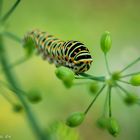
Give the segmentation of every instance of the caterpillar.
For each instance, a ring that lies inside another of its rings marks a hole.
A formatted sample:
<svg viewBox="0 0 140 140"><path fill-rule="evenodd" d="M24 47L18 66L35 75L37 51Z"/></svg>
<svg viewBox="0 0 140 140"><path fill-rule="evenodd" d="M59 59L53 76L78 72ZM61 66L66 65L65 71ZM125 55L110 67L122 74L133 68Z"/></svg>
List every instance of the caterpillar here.
<svg viewBox="0 0 140 140"><path fill-rule="evenodd" d="M48 61L50 63L54 63L56 67L63 66L70 68L75 74L79 74L84 72L88 70L90 67L93 60L87 47L82 43L78 41L71 40L67 41L63 41L57 38L56 37L45 32L42 32L38 30L32 30L25 35L24 39L24 43L29 40L32 40L36 49L39 54L42 54L43 58L44 59Z"/></svg>

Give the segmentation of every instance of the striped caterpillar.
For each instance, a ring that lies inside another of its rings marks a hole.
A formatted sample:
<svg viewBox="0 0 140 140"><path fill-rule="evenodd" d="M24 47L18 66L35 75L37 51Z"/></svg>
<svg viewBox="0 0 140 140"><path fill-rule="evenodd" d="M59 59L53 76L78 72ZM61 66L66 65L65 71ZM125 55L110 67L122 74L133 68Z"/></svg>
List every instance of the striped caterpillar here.
<svg viewBox="0 0 140 140"><path fill-rule="evenodd" d="M34 45L37 50L39 54L42 54L43 58L49 62L49 63L53 63L57 66L56 67L60 66L64 66L69 68L73 70L76 74L82 73L86 71L90 68L92 61L93 61L89 51L87 47L82 43L78 41L72 41L74 40L67 41L63 41L45 32L42 32L38 30L33 30L25 35L24 39L24 43L26 43L26 41L31 40L34 42Z"/></svg>

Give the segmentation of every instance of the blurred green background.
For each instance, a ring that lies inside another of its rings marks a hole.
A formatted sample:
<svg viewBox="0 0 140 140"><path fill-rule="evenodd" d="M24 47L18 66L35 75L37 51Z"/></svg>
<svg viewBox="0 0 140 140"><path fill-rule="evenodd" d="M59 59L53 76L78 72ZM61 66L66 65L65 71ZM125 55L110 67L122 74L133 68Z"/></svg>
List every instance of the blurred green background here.
<svg viewBox="0 0 140 140"><path fill-rule="evenodd" d="M100 49L100 37L103 32L107 30L111 32L113 42L113 46L109 56L109 62L112 70L119 70L136 58L140 55L140 0L105 0L107 1L99 0L23 0L9 19L7 23L7 30L8 30L22 38L24 37L25 33L33 29L39 29L50 33L63 40L79 40L85 43L91 52L94 60L91 68L88 73L96 75L104 75L106 74L103 54ZM34 55L32 58L23 64L14 68L17 75L17 78L25 91L32 89L42 90L43 99L39 104L31 105L41 126L45 129L53 122L59 120L64 121L71 112L84 110L92 99L92 97L89 93L86 85L81 87L75 86L70 89L66 89L62 83L56 77L54 72L56 68L41 59L41 58ZM105 131L98 129L95 122L101 114L105 97L105 93L101 96L90 111L82 125L75 130L78 131L81 140L125 140L123 139L132 140L140 140L140 114L138 106L126 107L115 91L113 93L113 115L119 122L121 126L121 134L116 138L114 138ZM10 104L0 95L0 135L4 135L6 134L11 135L13 140L23 140L27 139L34 140L35 138L23 114L16 114L12 112ZM5 43L8 57L10 62L20 59L24 55L24 51L21 45L9 39L5 38ZM3 10L3 14L7 11L14 2L14 0L4 0ZM13 97L11 92L2 87L0 87L1 92L5 93L15 100L18 100ZM140 65L137 65L126 72L137 71L140 69ZM140 92L137 88L132 88L133 92ZM0 78L4 77L1 72Z"/></svg>

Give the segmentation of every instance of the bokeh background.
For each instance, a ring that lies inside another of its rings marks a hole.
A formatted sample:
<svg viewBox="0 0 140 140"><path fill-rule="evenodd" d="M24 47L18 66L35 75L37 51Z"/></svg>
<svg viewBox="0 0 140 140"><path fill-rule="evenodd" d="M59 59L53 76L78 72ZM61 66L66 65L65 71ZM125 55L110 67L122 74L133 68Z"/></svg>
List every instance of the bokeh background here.
<svg viewBox="0 0 140 140"><path fill-rule="evenodd" d="M111 32L113 43L112 49L109 54L109 62L112 70L119 70L136 58L140 55L140 0L105 0L107 1L99 0L23 0L9 19L7 23L7 30L22 38L23 38L25 33L33 29L39 29L43 31L46 31L64 40L71 40L69 39L79 40L85 43L90 50L94 60L93 64L88 73L96 75L106 75L104 60L103 54L100 49L100 38L103 32L107 30ZM89 94L87 85L75 86L70 89L66 89L62 83L56 77L54 72L56 68L35 55L31 59L21 65L14 68L15 73L17 74L17 78L25 91L32 89L41 90L42 92L43 99L40 103L32 105L34 111L40 125L45 129L52 123L59 120L64 121L71 112L78 111L83 111L87 106L93 97ZM107 133L107 131L103 131L96 127L96 121L101 114L104 102L105 92L100 96L87 116L83 124L74 130L79 134L81 140L114 140L112 139L121 140L140 140L140 106L135 106L129 107L125 105L118 95L118 94L114 89L113 96L113 115L119 122L121 126L121 134L116 138L114 138ZM1 95L0 98L0 135L4 135L6 134L11 135L13 140L23 140L27 139L34 140L35 137L29 126L25 116L22 114L17 114L12 111L11 106ZM7 56L10 62L13 62L21 58L25 53L21 45L5 37L5 44L7 52ZM5 0L3 7L3 14L7 11L14 2L14 0ZM1 92L5 93L15 100L10 91L2 87L0 87ZM126 73L140 70L140 65L138 64L126 72ZM129 89L133 92L140 93L140 89L127 87ZM3 73L0 73L0 78L4 79Z"/></svg>

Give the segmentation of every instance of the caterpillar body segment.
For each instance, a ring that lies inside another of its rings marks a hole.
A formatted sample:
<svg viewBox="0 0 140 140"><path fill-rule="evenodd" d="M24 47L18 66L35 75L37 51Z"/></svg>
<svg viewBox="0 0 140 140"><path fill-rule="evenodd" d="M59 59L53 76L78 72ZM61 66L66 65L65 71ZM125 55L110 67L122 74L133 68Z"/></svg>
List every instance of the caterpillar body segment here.
<svg viewBox="0 0 140 140"><path fill-rule="evenodd" d="M33 30L25 35L24 40L25 43L28 39L31 39L34 43L34 45L38 52L40 54L44 57L42 58L46 60L50 63L54 63L57 67L59 66L63 66L67 67L71 69L77 74L82 73L86 71L90 68L92 61L93 61L89 51L87 47L82 43L81 42L72 40L68 41L64 41L57 38L56 37L45 32L42 32L38 30Z"/></svg>

